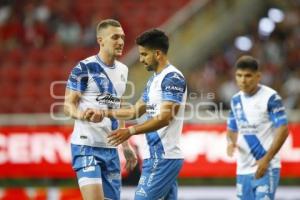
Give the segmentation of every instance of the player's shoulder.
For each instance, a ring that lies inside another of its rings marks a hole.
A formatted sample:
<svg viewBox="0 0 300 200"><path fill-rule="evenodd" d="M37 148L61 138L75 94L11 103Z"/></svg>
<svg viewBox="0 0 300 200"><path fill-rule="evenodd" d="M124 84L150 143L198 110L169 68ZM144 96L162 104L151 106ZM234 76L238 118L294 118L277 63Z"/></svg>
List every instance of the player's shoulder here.
<svg viewBox="0 0 300 200"><path fill-rule="evenodd" d="M127 65L126 65L118 60L115 60L115 63L117 67L121 68L128 69Z"/></svg>
<svg viewBox="0 0 300 200"><path fill-rule="evenodd" d="M166 69L162 71L164 77L172 78L177 79L185 79L184 76L180 70L173 65L169 65Z"/></svg>
<svg viewBox="0 0 300 200"><path fill-rule="evenodd" d="M96 63L97 61L96 62L96 58L95 56L92 56L88 57L79 61L74 65L73 70L73 71L76 70L82 70L80 71L85 72L89 71L87 69L90 63Z"/></svg>
<svg viewBox="0 0 300 200"><path fill-rule="evenodd" d="M239 91L234 94L233 95L231 98L231 101L234 101L240 98L242 94L242 91Z"/></svg>
<svg viewBox="0 0 300 200"><path fill-rule="evenodd" d="M261 97L263 103L263 101L265 102L269 102L267 103L279 100L281 101L282 99L281 97L275 89L274 91L274 89L264 85L261 85L261 90L263 91L259 94L261 94L260 99Z"/></svg>
<svg viewBox="0 0 300 200"><path fill-rule="evenodd" d="M97 59L95 55L91 56L90 56L84 59L79 62L80 63L87 65L87 64L97 62Z"/></svg>
<svg viewBox="0 0 300 200"><path fill-rule="evenodd" d="M275 94L277 94L277 91L272 88L265 85L260 85L262 91L262 95L273 96Z"/></svg>

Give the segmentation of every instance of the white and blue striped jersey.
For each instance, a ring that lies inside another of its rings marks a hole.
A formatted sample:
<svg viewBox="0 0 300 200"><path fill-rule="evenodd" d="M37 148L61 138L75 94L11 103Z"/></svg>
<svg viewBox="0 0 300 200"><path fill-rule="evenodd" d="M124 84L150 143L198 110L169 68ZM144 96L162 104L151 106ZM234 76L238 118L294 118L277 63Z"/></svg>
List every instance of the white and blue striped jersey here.
<svg viewBox="0 0 300 200"><path fill-rule="evenodd" d="M281 97L277 93L275 90L263 85L259 85L258 91L253 96L249 96L241 91L233 96L231 102L231 109L227 123L228 129L239 134L237 141L238 148L237 161L237 174L248 174L255 173L257 168L256 161L262 158L266 153L270 147L275 136L275 129L288 123L287 118ZM280 168L280 159L278 154L276 154L270 163L271 168Z"/></svg>
<svg viewBox="0 0 300 200"><path fill-rule="evenodd" d="M87 108L106 109L115 109L120 108L121 97L125 91L128 73L128 67L118 61L115 61L113 66L107 66L101 60L98 55L87 58L79 62L73 69L69 77L67 84L67 88L81 92L82 96L79 102L78 108L82 111L86 110ZM113 130L115 130L119 127L117 119L104 118L102 122L98 123L94 123L80 120L75 120L74 128L71 139L72 144L93 146L96 147L104 147L115 148L107 143L107 135Z"/></svg>
<svg viewBox="0 0 300 200"><path fill-rule="evenodd" d="M146 133L145 135L147 142L149 148L145 151L143 155L144 159L151 158L182 159L183 157L180 146L180 138L182 130L184 117L184 109L187 95L186 82L184 77L180 71L172 65L168 65L163 71L158 74L154 74L149 80L143 93L142 98L146 105L146 113L147 119L151 119L154 116L159 115L162 102L167 101L175 102L181 105L177 114L169 124L169 125L162 128L156 131Z"/></svg>

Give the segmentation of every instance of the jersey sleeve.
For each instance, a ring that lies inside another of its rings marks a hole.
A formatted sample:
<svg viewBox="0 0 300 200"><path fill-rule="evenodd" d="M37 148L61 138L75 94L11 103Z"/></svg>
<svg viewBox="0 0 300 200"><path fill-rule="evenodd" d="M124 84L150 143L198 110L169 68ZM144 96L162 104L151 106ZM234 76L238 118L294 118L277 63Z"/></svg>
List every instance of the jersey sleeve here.
<svg viewBox="0 0 300 200"><path fill-rule="evenodd" d="M71 72L67 82L67 88L77 91L82 92L87 88L88 76L87 67L82 63L78 63L73 69Z"/></svg>
<svg viewBox="0 0 300 200"><path fill-rule="evenodd" d="M170 101L178 103L181 103L183 98L183 96L186 90L186 82L183 76L178 73L174 72L171 72L166 75L162 81L161 85L162 95L162 100L165 101Z"/></svg>
<svg viewBox="0 0 300 200"><path fill-rule="evenodd" d="M281 97L277 94L273 94L269 99L268 104L268 111L269 117L275 127L277 128L288 123L286 114L285 109L283 105Z"/></svg>
<svg viewBox="0 0 300 200"><path fill-rule="evenodd" d="M227 122L227 129L228 129L233 132L238 132L238 127L237 125L235 116L232 110L230 110L228 115Z"/></svg>

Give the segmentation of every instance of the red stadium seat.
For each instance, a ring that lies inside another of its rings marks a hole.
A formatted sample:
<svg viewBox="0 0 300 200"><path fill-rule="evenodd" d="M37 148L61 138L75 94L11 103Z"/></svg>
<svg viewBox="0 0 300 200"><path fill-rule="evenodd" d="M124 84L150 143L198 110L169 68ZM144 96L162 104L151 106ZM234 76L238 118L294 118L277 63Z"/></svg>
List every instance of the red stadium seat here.
<svg viewBox="0 0 300 200"><path fill-rule="evenodd" d="M71 49L67 52L66 57L66 59L69 61L73 61L77 62L87 57L87 56L91 56L88 54L88 50L84 48L73 48L75 49Z"/></svg>
<svg viewBox="0 0 300 200"><path fill-rule="evenodd" d="M6 59L17 64L21 64L23 62L24 58L24 53L21 49L17 48L15 48L8 52L5 59Z"/></svg>
<svg viewBox="0 0 300 200"><path fill-rule="evenodd" d="M25 59L31 62L40 63L44 62L44 54L43 49L34 48L34 49L29 50L29 52L27 54L27 59Z"/></svg>
<svg viewBox="0 0 300 200"><path fill-rule="evenodd" d="M17 99L25 98L36 99L38 98L38 94L37 89L38 89L37 85L31 82L21 82L18 87L18 96L19 98Z"/></svg>
<svg viewBox="0 0 300 200"><path fill-rule="evenodd" d="M19 82L21 78L21 71L19 65L13 62L9 61L5 62L4 62L0 69L0 77L2 81L11 82Z"/></svg>
<svg viewBox="0 0 300 200"><path fill-rule="evenodd" d="M31 82L37 84L39 84L42 80L43 78L41 74L41 66L43 65L33 62L26 62L22 67L22 81L25 82Z"/></svg>
<svg viewBox="0 0 300 200"><path fill-rule="evenodd" d="M61 45L57 44L54 44L46 48L43 52L43 61L46 63L56 63L58 64L62 62L66 59L66 57L64 49Z"/></svg>
<svg viewBox="0 0 300 200"><path fill-rule="evenodd" d="M4 98L12 99L16 99L17 97L17 92L16 87L17 89L17 83L15 82L11 82L3 81L3 79L0 83L1 98L6 97Z"/></svg>
<svg viewBox="0 0 300 200"><path fill-rule="evenodd" d="M8 98L4 96L0 98L0 113L3 114L7 114L12 113L14 112L12 104L15 100L15 99Z"/></svg>
<svg viewBox="0 0 300 200"><path fill-rule="evenodd" d="M63 73L61 63L45 63L42 67L40 71L41 74L43 78L48 80L55 81L62 81L62 75Z"/></svg>

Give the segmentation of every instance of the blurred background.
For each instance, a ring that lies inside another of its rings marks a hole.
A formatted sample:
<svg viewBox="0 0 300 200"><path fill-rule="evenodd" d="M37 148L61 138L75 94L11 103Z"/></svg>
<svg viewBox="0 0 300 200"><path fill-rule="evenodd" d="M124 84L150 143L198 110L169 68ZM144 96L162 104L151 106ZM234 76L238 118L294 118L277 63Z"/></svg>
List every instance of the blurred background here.
<svg viewBox="0 0 300 200"><path fill-rule="evenodd" d="M65 83L71 70L79 60L97 53L98 47L95 37L95 26L101 19L112 18L120 20L126 35L124 55L119 59L129 66L129 79L134 85L128 84L128 102L135 102L139 97L150 74L138 62L138 53L134 43L135 38L146 29L159 27L169 35L171 44L169 53L170 61L183 72L188 82L189 99L186 109L186 117L182 140L183 149L186 159L179 177L179 199L235 199L235 168L234 159L226 157L225 122L231 96L238 90L234 81L233 64L240 55L250 54L259 59L263 72L263 83L277 90L283 99L290 122L290 135L280 153L283 161L281 182L278 191L277 199L300 199L300 46L300 0L294 0L250 0L117 0L0 0L0 7L0 195L0 199L37 199L41 200L80 199L80 194L70 163L69 140L73 121L65 118L62 111ZM134 189L139 177L140 170L138 166L132 173L123 172L123 182L122 199L133 199ZM142 137L133 137L131 141L139 155L144 147ZM121 153L122 165L124 160Z"/></svg>

